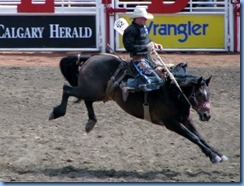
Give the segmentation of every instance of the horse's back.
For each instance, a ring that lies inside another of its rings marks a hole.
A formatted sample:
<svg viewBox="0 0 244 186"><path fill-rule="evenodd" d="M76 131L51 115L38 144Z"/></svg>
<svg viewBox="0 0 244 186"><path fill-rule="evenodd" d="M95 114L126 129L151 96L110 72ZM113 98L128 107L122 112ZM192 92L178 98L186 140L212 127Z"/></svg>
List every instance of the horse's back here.
<svg viewBox="0 0 244 186"><path fill-rule="evenodd" d="M123 60L117 56L112 54L105 53L101 53L103 54L95 55L93 56L88 59L86 63L88 64L89 63L94 63L95 67L97 65L105 66L103 65L108 65L112 67L114 66L118 66L122 61L123 63Z"/></svg>
<svg viewBox="0 0 244 186"><path fill-rule="evenodd" d="M109 80L116 70L122 61L120 58L115 55L109 54L98 54L100 55L95 55L89 58L81 67L79 73L78 84L79 88L83 93L85 92L88 94L90 99L96 98L93 100L102 99L105 95L105 91Z"/></svg>
<svg viewBox="0 0 244 186"><path fill-rule="evenodd" d="M85 76L91 80L92 79L103 79L107 82L116 70L121 62L122 62L122 59L121 59L115 55L109 54L98 54L100 55L95 55L89 58L85 63L80 70L80 74L83 78Z"/></svg>

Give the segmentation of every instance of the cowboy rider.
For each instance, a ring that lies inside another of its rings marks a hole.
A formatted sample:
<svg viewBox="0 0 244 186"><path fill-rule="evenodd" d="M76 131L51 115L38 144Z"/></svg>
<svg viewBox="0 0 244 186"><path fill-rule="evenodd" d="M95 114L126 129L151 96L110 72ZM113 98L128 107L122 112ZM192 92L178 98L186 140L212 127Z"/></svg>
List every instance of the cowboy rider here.
<svg viewBox="0 0 244 186"><path fill-rule="evenodd" d="M148 13L145 6L136 6L133 14L130 19L133 19L132 23L125 30L123 36L123 43L126 51L130 53L131 61L129 62L134 64L133 65L140 76L141 80L139 87L139 89L145 92L157 89L158 85L162 83L162 80L153 69L153 65L150 61L150 53L156 48L163 51L163 45L154 43L149 37L148 32L146 25L146 21L154 18L153 14ZM123 92L123 99L126 100L128 96L129 92L134 91L135 87L126 86L122 88Z"/></svg>

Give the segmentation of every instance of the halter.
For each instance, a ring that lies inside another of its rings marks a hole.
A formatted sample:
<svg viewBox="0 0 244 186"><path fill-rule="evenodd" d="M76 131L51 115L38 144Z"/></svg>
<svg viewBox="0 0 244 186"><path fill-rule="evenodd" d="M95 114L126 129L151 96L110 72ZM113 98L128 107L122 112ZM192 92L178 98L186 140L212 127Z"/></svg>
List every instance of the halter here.
<svg viewBox="0 0 244 186"><path fill-rule="evenodd" d="M195 106L192 105L192 107L196 110L200 110L209 111L210 109L210 103L209 101L205 101L201 103L198 103L200 102L196 99L195 86L194 89L193 93L190 97L190 101L192 99L194 99L194 104Z"/></svg>
<svg viewBox="0 0 244 186"><path fill-rule="evenodd" d="M206 110L210 110L210 104L207 100L206 102L204 102L198 105L197 109Z"/></svg>

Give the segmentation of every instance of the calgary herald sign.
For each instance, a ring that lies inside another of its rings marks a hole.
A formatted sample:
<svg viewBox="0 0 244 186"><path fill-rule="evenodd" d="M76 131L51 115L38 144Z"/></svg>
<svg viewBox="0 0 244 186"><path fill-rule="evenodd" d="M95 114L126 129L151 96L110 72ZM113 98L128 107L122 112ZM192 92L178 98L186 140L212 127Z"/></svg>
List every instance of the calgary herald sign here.
<svg viewBox="0 0 244 186"><path fill-rule="evenodd" d="M96 48L96 35L95 16L59 16L55 15L47 16L36 16L38 15L25 16L19 15L21 16L0 16L0 48Z"/></svg>
<svg viewBox="0 0 244 186"><path fill-rule="evenodd" d="M32 48L30 49L39 48L48 48L52 49L71 48L75 48L80 49L84 48L89 49L97 49L96 17L96 13L88 15L78 14L77 15L59 14L55 14L54 0L45 0L45 2L40 4L33 3L32 0L21 0L20 4L17 5L17 14L0 15L0 48L4 49L7 48Z"/></svg>

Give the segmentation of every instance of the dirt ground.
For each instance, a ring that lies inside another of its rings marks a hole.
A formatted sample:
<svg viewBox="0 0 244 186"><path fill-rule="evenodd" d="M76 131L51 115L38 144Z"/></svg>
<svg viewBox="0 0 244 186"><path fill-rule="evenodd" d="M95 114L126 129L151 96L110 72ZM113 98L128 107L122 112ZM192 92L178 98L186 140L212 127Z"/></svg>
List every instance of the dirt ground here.
<svg viewBox="0 0 244 186"><path fill-rule="evenodd" d="M209 122L200 122L195 112L191 111L197 128L205 139L213 146L228 157L228 161L216 164L212 164L196 145L163 127L153 125L146 121L137 119L127 114L112 101L105 103L99 102L94 105L98 121L97 125L89 134L85 135L85 125L88 118L84 103L73 105L71 99L65 116L53 121L48 121L48 117L54 106L60 103L63 83L66 83L61 74L58 67L59 60L68 54L64 52L1 52L0 57L0 129L0 182L240 182L241 178L240 173L240 132L240 54L209 53L171 53L161 54L162 59L167 63L188 62L189 70L194 74L201 75L206 78L212 75L212 80L210 84L212 117ZM126 54L121 54L122 57L128 58Z"/></svg>

